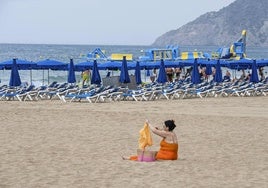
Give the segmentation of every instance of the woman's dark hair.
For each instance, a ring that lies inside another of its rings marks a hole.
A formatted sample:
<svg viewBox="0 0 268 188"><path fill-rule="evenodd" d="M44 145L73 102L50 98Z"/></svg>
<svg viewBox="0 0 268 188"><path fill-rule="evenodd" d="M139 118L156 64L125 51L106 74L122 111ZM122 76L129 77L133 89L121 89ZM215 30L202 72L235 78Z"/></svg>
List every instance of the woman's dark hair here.
<svg viewBox="0 0 268 188"><path fill-rule="evenodd" d="M164 122L166 126L167 128L168 126L169 131L172 131L176 126L174 122L174 120L168 120Z"/></svg>

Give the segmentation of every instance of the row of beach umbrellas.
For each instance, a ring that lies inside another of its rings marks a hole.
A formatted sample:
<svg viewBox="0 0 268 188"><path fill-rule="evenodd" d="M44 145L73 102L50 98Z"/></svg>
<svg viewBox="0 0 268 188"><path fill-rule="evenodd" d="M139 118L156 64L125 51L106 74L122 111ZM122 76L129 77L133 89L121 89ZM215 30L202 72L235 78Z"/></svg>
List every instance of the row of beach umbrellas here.
<svg viewBox="0 0 268 188"><path fill-rule="evenodd" d="M199 74L198 66L206 66L206 74L211 75L212 73L211 68L213 65L216 69L216 74L213 80L217 82L222 82L222 78L221 67L226 67L234 69L252 69L252 75L249 81L255 82L259 82L257 71L257 68L261 66L268 66L268 60L254 60L244 59L237 61L206 60L207 61L195 59L194 61L179 61L175 62L167 61L164 62L163 60L156 62L127 62L125 56L122 61L112 62L107 62L98 64L96 60L92 62L87 62L81 63L74 65L73 59L70 59L70 63L68 64L53 60L47 60L41 61L36 63L28 61L13 59L12 61L8 61L0 63L0 69L10 69L11 71L10 81L9 86L17 86L21 84L19 76L18 70L46 69L57 70L68 70L68 83L76 83L75 71L81 71L87 69L92 69L92 75L91 84L101 84L101 78L98 70L115 70L120 69L120 75L119 82L124 83L129 83L130 79L128 74L128 70L135 69L135 78L137 84L141 84L141 75L140 71L143 69L148 69L159 68L159 74L157 78L157 83L163 83L167 82L165 67L182 67L189 66L193 67L192 75L192 83L197 84L201 82Z"/></svg>
<svg viewBox="0 0 268 188"><path fill-rule="evenodd" d="M47 69L54 70L68 70L71 63L65 63L60 61L48 59L36 62L28 61L19 59L15 59L19 70L33 70L31 69L43 70ZM225 67L238 70L245 69L250 69L252 65L254 60L252 59L229 60L225 60L221 59L220 62L221 67ZM106 61L98 64L98 70L120 70L122 65L122 61ZM165 60L165 67L174 67L174 68L178 67L193 66L194 64L194 60L183 60L169 61ZM149 69L160 68L161 61L139 61L139 65L141 69ZM88 69L93 69L94 61L88 61L74 64L74 71L82 71ZM212 60L198 59L198 65L204 66L209 65L216 67L218 60ZM5 61L0 63L0 69L12 69L13 60L8 60L10 61ZM260 59L255 61L258 68L259 67L268 66L268 60L264 59ZM135 70L137 62L135 61L127 61L127 70ZM70 62L72 61L74 60L70 60Z"/></svg>
<svg viewBox="0 0 268 188"><path fill-rule="evenodd" d="M29 67L27 68L26 62L27 63L29 62L25 61L24 60L23 64L17 64L17 59L13 59L11 65L11 62L8 62L7 67L11 70L9 86L19 86L21 85L21 81L19 73L19 68L23 70L29 69ZM122 83L130 83L130 80L127 67L127 63L126 58L123 58L121 69L120 77L119 81ZM91 84L100 84L101 82L101 77L99 72L98 65L96 60L94 60L92 69L92 73ZM74 66L73 59L70 59L70 62L68 66L68 73L67 82L70 83L76 83L75 70ZM47 69L58 70L60 69L56 68L57 64L51 67L46 64L43 64L41 69ZM141 84L141 78L139 78L139 80L136 79L137 84ZM33 65L31 63L27 64L29 65ZM36 69L36 68L37 67L33 68L34 66L31 68ZM136 75L138 75L138 72L136 72ZM56 63L60 66L61 64ZM140 74L140 69L139 71L139 76Z"/></svg>

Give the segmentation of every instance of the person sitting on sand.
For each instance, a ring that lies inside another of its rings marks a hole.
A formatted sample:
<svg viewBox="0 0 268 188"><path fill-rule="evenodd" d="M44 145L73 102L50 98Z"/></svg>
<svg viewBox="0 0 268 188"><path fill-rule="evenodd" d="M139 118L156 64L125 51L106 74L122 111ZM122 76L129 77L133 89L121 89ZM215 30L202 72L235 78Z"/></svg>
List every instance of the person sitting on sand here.
<svg viewBox="0 0 268 188"><path fill-rule="evenodd" d="M169 120L165 121L162 129L151 125L147 119L146 123L147 122L149 126L153 133L163 138L161 142L160 143L160 149L156 154L155 160L177 160L178 158L178 147L179 149L177 135L173 131L176 126L174 120ZM129 157L121 157L124 159L132 160L136 161L138 158L138 156L131 156Z"/></svg>

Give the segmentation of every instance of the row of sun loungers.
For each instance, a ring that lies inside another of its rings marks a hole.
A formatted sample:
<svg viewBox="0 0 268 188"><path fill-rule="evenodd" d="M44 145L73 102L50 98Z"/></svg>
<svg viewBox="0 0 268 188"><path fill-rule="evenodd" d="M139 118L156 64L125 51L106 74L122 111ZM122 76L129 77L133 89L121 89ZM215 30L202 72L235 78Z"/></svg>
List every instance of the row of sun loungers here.
<svg viewBox="0 0 268 188"><path fill-rule="evenodd" d="M63 84L52 83L51 85L38 87L31 86L20 88L12 88L5 86L0 87L0 100L4 101L9 100L29 101L48 100L58 100L65 102L86 101L90 103L120 101L141 101L164 100L169 100L193 98L220 97L232 97L230 96L239 97L262 96L267 96L268 92L268 83L264 83L262 82L254 84L255 83L241 82L238 81L234 83L230 82L224 82L219 84L211 82L206 82L196 85L186 82L176 82L163 85L157 84L155 83L146 85L145 87L140 87L135 90L131 90L125 87L101 86L93 86L85 88L80 88L76 86L65 83Z"/></svg>

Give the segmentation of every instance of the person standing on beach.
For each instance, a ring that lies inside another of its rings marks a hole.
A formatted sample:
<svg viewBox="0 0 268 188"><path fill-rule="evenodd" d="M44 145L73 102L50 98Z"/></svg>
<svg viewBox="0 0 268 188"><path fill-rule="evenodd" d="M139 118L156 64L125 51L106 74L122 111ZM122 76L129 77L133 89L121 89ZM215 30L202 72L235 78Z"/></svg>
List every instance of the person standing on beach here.
<svg viewBox="0 0 268 188"><path fill-rule="evenodd" d="M182 71L180 67L179 67L175 69L175 73L176 77L175 81L179 81L180 77L180 75Z"/></svg>
<svg viewBox="0 0 268 188"><path fill-rule="evenodd" d="M172 83L173 82L173 78L174 72L173 68L166 68L166 73L168 81L168 82Z"/></svg>
<svg viewBox="0 0 268 188"><path fill-rule="evenodd" d="M157 75L156 68L154 68L152 72L152 75L150 77L151 82L154 83L157 77Z"/></svg>
<svg viewBox="0 0 268 188"><path fill-rule="evenodd" d="M85 82L88 86L90 80L91 74L90 70L86 70L81 73L82 83L82 89L85 85Z"/></svg>
<svg viewBox="0 0 268 188"><path fill-rule="evenodd" d="M260 81L266 80L265 79L265 77L263 72L264 68L263 67L259 67L258 71L259 70Z"/></svg>

